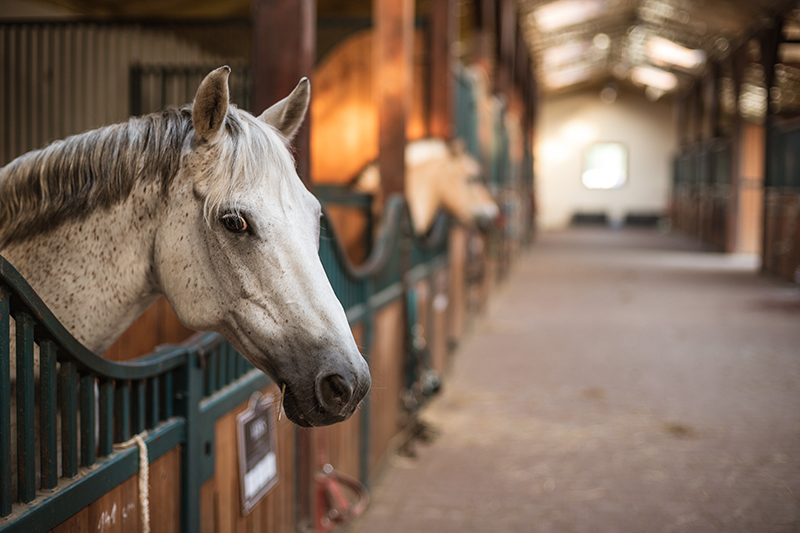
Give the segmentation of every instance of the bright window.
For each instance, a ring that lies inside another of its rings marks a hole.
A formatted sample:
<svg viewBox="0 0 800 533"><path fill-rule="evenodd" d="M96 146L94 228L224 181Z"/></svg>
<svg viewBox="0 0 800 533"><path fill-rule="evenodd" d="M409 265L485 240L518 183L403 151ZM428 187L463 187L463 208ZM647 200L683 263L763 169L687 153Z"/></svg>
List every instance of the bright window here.
<svg viewBox="0 0 800 533"><path fill-rule="evenodd" d="M585 150L582 180L583 185L590 189L599 189L606 190L620 188L627 182L627 172L628 158L627 149L622 143L596 143Z"/></svg>

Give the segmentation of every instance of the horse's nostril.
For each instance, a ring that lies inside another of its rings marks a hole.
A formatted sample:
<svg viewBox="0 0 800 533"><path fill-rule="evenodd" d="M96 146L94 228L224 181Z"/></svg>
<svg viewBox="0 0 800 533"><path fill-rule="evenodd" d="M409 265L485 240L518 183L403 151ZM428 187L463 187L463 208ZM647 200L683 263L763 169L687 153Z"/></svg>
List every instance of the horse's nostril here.
<svg viewBox="0 0 800 533"><path fill-rule="evenodd" d="M347 406L351 399L353 394L352 386L339 374L331 374L321 379L319 383L318 398L321 404L328 409L334 411L338 411Z"/></svg>

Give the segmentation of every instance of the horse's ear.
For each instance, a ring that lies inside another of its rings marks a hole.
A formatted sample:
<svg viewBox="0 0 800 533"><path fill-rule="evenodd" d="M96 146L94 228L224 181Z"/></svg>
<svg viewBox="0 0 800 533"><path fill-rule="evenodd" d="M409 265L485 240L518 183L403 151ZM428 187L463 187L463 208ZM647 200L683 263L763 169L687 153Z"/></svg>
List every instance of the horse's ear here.
<svg viewBox="0 0 800 533"><path fill-rule="evenodd" d="M276 128L285 138L291 140L296 133L304 118L310 102L310 84L307 78L302 78L296 87L289 96L278 102L266 110L260 115L259 119L268 124Z"/></svg>
<svg viewBox="0 0 800 533"><path fill-rule="evenodd" d="M228 108L229 98L228 78L230 74L230 69L227 65L210 72L201 83L199 87L193 104L192 115L196 138L201 142L213 142L218 139L222 131Z"/></svg>

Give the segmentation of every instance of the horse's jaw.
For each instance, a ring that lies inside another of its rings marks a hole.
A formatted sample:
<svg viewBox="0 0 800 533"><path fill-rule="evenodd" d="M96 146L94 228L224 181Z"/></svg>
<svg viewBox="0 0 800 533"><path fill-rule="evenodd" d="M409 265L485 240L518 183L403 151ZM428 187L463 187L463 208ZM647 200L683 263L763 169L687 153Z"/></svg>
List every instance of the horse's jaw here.
<svg viewBox="0 0 800 533"><path fill-rule="evenodd" d="M298 425L307 427L328 425L346 420L353 415L370 388L371 382L368 365L359 351L346 322L342 328L327 320L315 320L307 316L301 321L290 319L294 326L287 329L275 327L271 311L265 312L257 304L247 303L241 307L220 331L252 364L272 378L282 391L284 409L288 418Z"/></svg>

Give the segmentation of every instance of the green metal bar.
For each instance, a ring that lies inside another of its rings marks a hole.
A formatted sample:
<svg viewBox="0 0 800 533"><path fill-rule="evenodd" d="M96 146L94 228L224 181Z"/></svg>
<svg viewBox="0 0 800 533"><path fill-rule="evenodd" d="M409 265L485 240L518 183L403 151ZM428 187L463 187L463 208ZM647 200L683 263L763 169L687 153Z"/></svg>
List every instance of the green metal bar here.
<svg viewBox="0 0 800 533"><path fill-rule="evenodd" d="M178 412L186 419L186 442L182 449L181 520L181 528L184 532L192 533L200 530L200 486L202 482L202 469L203 459L202 422L200 412L200 404L203 394L203 373L196 353L189 353L188 363L184 369L179 375L176 390L180 392L178 406Z"/></svg>
<svg viewBox="0 0 800 533"><path fill-rule="evenodd" d="M13 488L11 474L11 448L10 413L11 409L10 368L10 302L11 294L9 289L0 283L0 517L9 515L12 510L12 494Z"/></svg>
<svg viewBox="0 0 800 533"><path fill-rule="evenodd" d="M115 442L123 442L131 439L131 426L130 422L131 404L131 385L130 381L122 381L116 383L115 398Z"/></svg>
<svg viewBox="0 0 800 533"><path fill-rule="evenodd" d="M168 372L162 376L163 380L163 419L167 420L173 417L174 411L174 400L173 377L173 372Z"/></svg>
<svg viewBox="0 0 800 533"><path fill-rule="evenodd" d="M218 366L219 362L218 350L213 350L207 355L206 375L207 379L206 390L205 396L211 396L218 388Z"/></svg>
<svg viewBox="0 0 800 533"><path fill-rule="evenodd" d="M18 512L13 521L0 522L0 529L5 533L30 533L51 530L75 514L76 511L84 508L139 471L139 449L135 446L116 453L108 459L101 459L96 467L87 471L70 483L65 483L53 497L45 497L34 506ZM179 418L162 424L145 439L148 449L149 460L154 461L185 441L185 422Z"/></svg>
<svg viewBox="0 0 800 533"><path fill-rule="evenodd" d="M132 430L134 434L139 434L145 430L146 423L145 419L146 415L146 403L145 380L135 380L133 387L133 405Z"/></svg>
<svg viewBox="0 0 800 533"><path fill-rule="evenodd" d="M44 491L56 488L58 482L57 457L58 442L57 437L57 405L58 401L57 394L57 346L52 340L45 340L40 343L40 428L41 448L40 452L41 476L41 487Z"/></svg>
<svg viewBox="0 0 800 533"><path fill-rule="evenodd" d="M228 352L225 346L221 345L217 350L219 357L218 377L217 386L218 384L217 390L221 389L226 386L229 382L229 378L227 373L228 369L227 358L228 360Z"/></svg>
<svg viewBox="0 0 800 533"><path fill-rule="evenodd" d="M20 300L23 306L29 310L31 315L37 318L37 335L53 339L68 358L80 366L83 374L85 369L95 374L114 379L135 379L152 377L185 364L186 351L195 348L192 344L162 349L148 356L132 361L119 363L104 359L91 352L69 333L12 265L0 256L0 284L5 284L12 295ZM205 334L198 337L195 343L200 344L217 342L217 334Z"/></svg>
<svg viewBox="0 0 800 533"><path fill-rule="evenodd" d="M259 370L252 368L249 372L240 378L235 385L220 391L210 397L204 399L200 404L200 410L204 420L213 421L222 416L241 403L249 398L252 393L265 387L272 382L268 376Z"/></svg>
<svg viewBox="0 0 800 533"><path fill-rule="evenodd" d="M114 380L104 380L100 382L99 399L99 447L98 452L101 457L105 457L109 455L113 452L114 423L113 419L114 395Z"/></svg>
<svg viewBox="0 0 800 533"><path fill-rule="evenodd" d="M147 427L152 428L157 425L160 420L160 386L161 380L157 377L148 380L148 389L149 403Z"/></svg>
<svg viewBox="0 0 800 533"><path fill-rule="evenodd" d="M36 497L35 470L35 415L34 392L34 319L26 311L15 315L16 325L16 348L17 354L16 379L17 401L17 452L18 500L23 503L29 503Z"/></svg>
<svg viewBox="0 0 800 533"><path fill-rule="evenodd" d="M96 449L95 430L96 426L95 397L95 378L91 375L87 375L80 378L80 420L81 442L81 465L86 467L91 466L96 462Z"/></svg>
<svg viewBox="0 0 800 533"><path fill-rule="evenodd" d="M236 366L238 355L233 347L228 343L226 342L223 344L224 348L223 348L227 353L227 362L228 364L226 385L234 381L237 377L236 372Z"/></svg>
<svg viewBox="0 0 800 533"><path fill-rule="evenodd" d="M61 436L62 458L62 477L72 477L78 474L78 465L77 392L77 374L75 362L61 362L60 381L60 402L62 410L61 417L62 429Z"/></svg>

